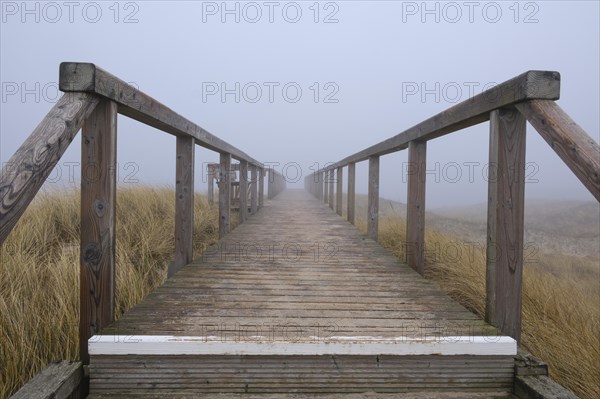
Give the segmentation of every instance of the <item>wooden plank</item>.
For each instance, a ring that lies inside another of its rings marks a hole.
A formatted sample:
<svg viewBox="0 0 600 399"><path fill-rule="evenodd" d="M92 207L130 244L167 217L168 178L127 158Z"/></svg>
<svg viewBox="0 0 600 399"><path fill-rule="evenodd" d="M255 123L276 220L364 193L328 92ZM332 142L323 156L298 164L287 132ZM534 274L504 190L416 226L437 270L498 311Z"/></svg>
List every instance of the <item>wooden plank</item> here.
<svg viewBox="0 0 600 399"><path fill-rule="evenodd" d="M73 95L63 95L22 145L2 168L0 176L0 244L3 243L58 162L87 118L97 106L99 98L89 94L82 93Z"/></svg>
<svg viewBox="0 0 600 399"><path fill-rule="evenodd" d="M347 219L350 223L354 224L355 220L355 170L355 163L349 163L348 166L348 183L347 206Z"/></svg>
<svg viewBox="0 0 600 399"><path fill-rule="evenodd" d="M182 267L191 262L193 258L193 238L194 216L194 176L195 154L195 143L193 138L185 137L177 137L176 144L176 188L175 235L175 252L174 261L168 271L168 278L174 274Z"/></svg>
<svg viewBox="0 0 600 399"><path fill-rule="evenodd" d="M408 151L408 187L407 196L406 257L408 265L420 274L424 276L425 268L424 260L425 242L425 212L426 170L426 141L420 142L413 141L409 143Z"/></svg>
<svg viewBox="0 0 600 399"><path fill-rule="evenodd" d="M369 158L369 172L368 193L367 236L375 241L378 239L378 222L379 200L379 156L373 156Z"/></svg>
<svg viewBox="0 0 600 399"><path fill-rule="evenodd" d="M334 208L334 197L335 193L334 184L335 180L334 173L335 170L332 168L328 171L329 175L329 195L328 202L329 208L333 210Z"/></svg>
<svg viewBox="0 0 600 399"><path fill-rule="evenodd" d="M248 211L248 162L243 160L240 161L239 194L239 224L246 222Z"/></svg>
<svg viewBox="0 0 600 399"><path fill-rule="evenodd" d="M579 179L595 198L600 202L600 146L578 125L554 101L544 100L533 100L516 105L517 109L526 117L528 122L533 126L550 146Z"/></svg>
<svg viewBox="0 0 600 399"><path fill-rule="evenodd" d="M62 62L60 68L59 89L65 92L83 92L94 93L107 98L119 104L118 112L129 117L168 133L178 136L193 137L198 145L222 153L228 153L237 160L246 160L250 163L262 167L262 164L237 148L207 131L131 85L96 66L90 63Z"/></svg>
<svg viewBox="0 0 600 399"><path fill-rule="evenodd" d="M493 309L492 313L485 317L502 332L520 341L523 258L525 163L525 143L526 121L524 116L514 108L504 108L492 112L490 120L490 167L489 186L490 196L488 206L492 209L489 213L487 247L487 259L486 266L487 274L494 274L486 279L494 284L486 288L487 296L487 309Z"/></svg>
<svg viewBox="0 0 600 399"><path fill-rule="evenodd" d="M80 359L85 365L89 363L87 340L101 329L114 320L115 302L115 221L116 199L116 179L117 111L117 104L108 100L102 100L85 122L82 129L81 202L80 267L80 325L79 329Z"/></svg>
<svg viewBox="0 0 600 399"><path fill-rule="evenodd" d="M342 207L343 187L343 170L342 166L337 168L336 176L337 180L336 199L336 213L340 216L342 216L343 211Z"/></svg>
<svg viewBox="0 0 600 399"><path fill-rule="evenodd" d="M250 165L251 175L251 182L252 186L251 191L251 214L255 214L257 212L258 208L258 173L256 165Z"/></svg>
<svg viewBox="0 0 600 399"><path fill-rule="evenodd" d="M560 385L547 376L517 376L515 379L515 394L522 399L579 399L579 397L569 390Z"/></svg>
<svg viewBox="0 0 600 399"><path fill-rule="evenodd" d="M263 207L264 203L264 169L261 167L259 167L259 179L258 184L259 182L258 202L258 207L259 209Z"/></svg>
<svg viewBox="0 0 600 399"><path fill-rule="evenodd" d="M560 76L559 72L543 71L528 71L495 87L485 91L454 106L412 127L397 135L347 157L334 164L334 167L346 165L350 163L363 161L372 156L383 155L407 148L409 142L417 140L425 141L475 125L488 120L490 111L513 104L534 99L555 100L560 97Z"/></svg>
<svg viewBox="0 0 600 399"><path fill-rule="evenodd" d="M230 220L231 198L230 191L231 193L231 155L226 153L221 153L220 156L219 183L219 237L222 238L230 232Z"/></svg>
<svg viewBox="0 0 600 399"><path fill-rule="evenodd" d="M83 370L81 362L60 361L51 363L11 397L11 399L69 399L73 397L77 397L78 391L83 380Z"/></svg>

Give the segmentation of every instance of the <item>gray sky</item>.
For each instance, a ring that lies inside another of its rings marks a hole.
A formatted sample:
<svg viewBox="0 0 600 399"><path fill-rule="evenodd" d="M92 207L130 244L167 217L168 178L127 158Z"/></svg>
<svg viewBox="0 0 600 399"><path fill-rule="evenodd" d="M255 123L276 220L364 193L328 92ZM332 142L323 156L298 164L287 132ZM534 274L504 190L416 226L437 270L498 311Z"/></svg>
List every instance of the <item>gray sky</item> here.
<svg viewBox="0 0 600 399"><path fill-rule="evenodd" d="M598 1L475 2L337 1L228 2L225 11L222 2L162 1L109 2L35 2L1 1L1 160L5 163L57 100L58 64L63 61L92 62L135 86L259 160L287 165L288 178L293 179L298 164L306 175L316 166L335 161L396 134L494 84L532 69L560 71L562 77L560 105L593 137L600 142L599 101L599 24L600 14ZM488 123L428 142L428 207L484 202L488 191L484 176L488 153ZM119 181L122 185L145 184L175 184L175 138L119 116ZM589 193L530 126L527 141L528 179L526 197L593 200ZM381 157L381 196L405 202L406 185L401 166L407 159L406 151ZM79 178L80 141L73 142L48 184L61 185ZM219 154L197 147L197 164L217 161ZM357 166L357 191L366 192L366 162ZM196 189L205 190L202 175L197 168Z"/></svg>

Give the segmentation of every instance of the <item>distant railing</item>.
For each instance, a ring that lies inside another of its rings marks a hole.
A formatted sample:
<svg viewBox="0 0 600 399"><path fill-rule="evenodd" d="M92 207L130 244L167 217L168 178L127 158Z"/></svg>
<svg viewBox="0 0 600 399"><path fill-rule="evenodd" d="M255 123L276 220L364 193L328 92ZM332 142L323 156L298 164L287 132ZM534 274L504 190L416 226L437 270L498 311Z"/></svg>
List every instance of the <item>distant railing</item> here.
<svg viewBox="0 0 600 399"><path fill-rule="evenodd" d="M520 340L524 218L525 147L526 120L534 127L597 200L600 201L600 146L553 101L560 97L560 76L558 72L529 71L448 109L397 135L347 157L306 177L305 189L326 203L342 216L343 167L347 167L348 178L347 193L347 219L353 224L355 220L355 166L357 162L369 160L367 235L377 241L378 233L379 186L379 156L408 149L408 174L406 256L408 265L421 274L425 272L424 256L426 149L427 141L489 120L490 128L488 199L486 283L486 321L516 339Z"/></svg>
<svg viewBox="0 0 600 399"><path fill-rule="evenodd" d="M266 172L264 165L237 148L217 137L130 85L90 63L61 63L59 88L65 93L3 168L0 178L0 244L4 242L80 129L82 133L80 288L80 321L79 336L81 361L85 364L89 363L87 340L114 320L115 304L115 237L117 117L119 113L165 132L176 136L176 172L175 249L173 268L169 270L170 275L193 260L194 170L195 144L220 153L219 190L219 236L222 237L230 231L231 183L232 158L239 160L239 183L242 194L248 192L248 171L252 181L250 197L257 200L249 210L247 204L239 207L240 224L246 220L248 213L255 213L263 205L264 179ZM270 168L268 189L270 199L285 188L285 178ZM248 196L241 195L240 199L243 203ZM93 177L85 174L93 169Z"/></svg>

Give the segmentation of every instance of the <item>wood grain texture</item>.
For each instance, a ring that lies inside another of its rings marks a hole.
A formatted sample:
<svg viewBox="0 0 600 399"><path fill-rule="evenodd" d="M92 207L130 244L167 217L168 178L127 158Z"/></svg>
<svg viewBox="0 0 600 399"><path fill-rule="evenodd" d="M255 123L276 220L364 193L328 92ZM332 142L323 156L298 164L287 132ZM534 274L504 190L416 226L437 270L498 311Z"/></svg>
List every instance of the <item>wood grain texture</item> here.
<svg viewBox="0 0 600 399"><path fill-rule="evenodd" d="M169 278L182 267L191 262L193 258L193 233L194 211L194 176L195 154L195 143L193 138L187 137L177 137L176 144L176 185L175 192L176 197L175 224L175 252L174 261L168 272Z"/></svg>
<svg viewBox="0 0 600 399"><path fill-rule="evenodd" d="M79 389L83 379L83 370L81 362L60 361L51 363L11 397L11 399L69 399L78 398Z"/></svg>
<svg viewBox="0 0 600 399"><path fill-rule="evenodd" d="M490 321L504 333L519 341L521 329L522 278L523 268L524 201L525 175L525 153L526 121L524 116L514 108L504 108L493 112L490 119L490 168L489 185L496 185L488 190L490 195L488 205L492 210L487 214L492 220L488 222L487 253L486 271L494 276L486 279L494 284L487 288L488 295L486 308L493 308L493 312L485 318ZM490 295L492 288L494 292Z"/></svg>
<svg viewBox="0 0 600 399"><path fill-rule="evenodd" d="M257 166L253 165L250 165L251 175L251 214L255 214L258 209L258 185L259 187L258 178L258 173Z"/></svg>
<svg viewBox="0 0 600 399"><path fill-rule="evenodd" d="M408 152L408 167L407 171L408 175L406 234L407 239L406 246L407 250L406 255L408 265L422 275L424 275L425 269L424 259L425 243L425 215L426 163L426 142L416 142L414 141L409 143Z"/></svg>
<svg viewBox="0 0 600 399"><path fill-rule="evenodd" d="M115 302L115 236L116 185L117 104L108 100L102 100L85 122L82 129L81 202L80 263L80 325L79 329L80 349L80 360L85 364L89 363L86 343L90 337L114 320Z"/></svg>
<svg viewBox="0 0 600 399"><path fill-rule="evenodd" d="M487 121L492 110L529 100L539 99L548 100L555 100L559 98L560 92L560 73L551 71L528 71L462 102L430 118L425 120L397 135L347 157L335 163L333 167L344 166L350 163L363 161L372 156L388 154L407 148L409 142L416 140L425 141Z"/></svg>
<svg viewBox="0 0 600 399"><path fill-rule="evenodd" d="M244 152L207 131L136 88L91 63L62 62L60 68L59 89L65 92L85 92L94 93L116 102L119 106L119 113L168 133L178 136L193 137L198 145L220 153L228 153L238 160L245 160L262 168L262 164Z"/></svg>
<svg viewBox="0 0 600 399"><path fill-rule="evenodd" d="M3 165L0 177L0 244L3 243L58 162L87 118L95 108L98 103L99 97L84 93L63 95L59 100L12 157Z"/></svg>
<svg viewBox="0 0 600 399"><path fill-rule="evenodd" d="M518 110L524 115L531 124L597 200L600 201L600 146L553 101L545 100L533 100L515 105Z"/></svg>
<svg viewBox="0 0 600 399"><path fill-rule="evenodd" d="M368 185L368 204L367 227L367 236L376 242L378 238L378 224L379 202L379 166L380 164L378 156L373 156L369 158L369 167L368 174L369 178Z"/></svg>
<svg viewBox="0 0 600 399"><path fill-rule="evenodd" d="M241 159L239 169L240 169L239 186L239 224L246 222L248 211L248 162Z"/></svg>
<svg viewBox="0 0 600 399"><path fill-rule="evenodd" d="M342 216L343 211L342 207L343 189L343 169L342 167L338 167L336 173L337 182L336 180L337 187L336 190L336 213L340 216Z"/></svg>
<svg viewBox="0 0 600 399"><path fill-rule="evenodd" d="M355 163L349 163L348 166L348 183L347 206L347 219L350 223L354 224L355 220L355 187L356 187L355 183L356 167Z"/></svg>
<svg viewBox="0 0 600 399"><path fill-rule="evenodd" d="M231 196L231 154L221 153L220 156L219 181L219 237L222 238L229 233L230 229Z"/></svg>

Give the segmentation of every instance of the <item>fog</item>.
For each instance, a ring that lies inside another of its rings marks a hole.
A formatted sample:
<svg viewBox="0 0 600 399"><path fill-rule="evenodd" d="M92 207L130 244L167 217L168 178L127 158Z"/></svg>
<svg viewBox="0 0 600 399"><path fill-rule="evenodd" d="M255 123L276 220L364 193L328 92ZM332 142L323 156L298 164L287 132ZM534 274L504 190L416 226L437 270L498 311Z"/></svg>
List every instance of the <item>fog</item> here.
<svg viewBox="0 0 600 399"><path fill-rule="evenodd" d="M599 3L594 1L500 2L403 2L399 1L273 2L178 2L156 1L116 2L2 2L0 79L2 84L0 127L1 162L6 162L60 97L57 86L59 64L63 61L92 62L126 81L255 158L287 173L290 187L302 187L301 176L390 137L447 108L527 70L552 70L562 73L560 106L596 140L600 142ZM427 206L431 208L486 201L489 127L486 123L428 142ZM118 123L119 185L152 184L175 186L175 138L120 115ZM530 125L527 134L527 198L594 200L590 194ZM406 202L406 181L402 170L408 156L405 151L381 157L381 197ZM47 186L76 185L79 177L80 142L76 139L51 175ZM196 156L198 172L204 163L218 161L218 154L198 146ZM366 192L367 162L357 164L357 192ZM196 190L207 190L203 173L196 172Z"/></svg>

